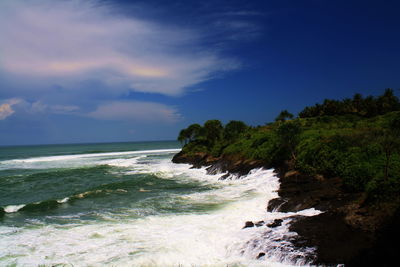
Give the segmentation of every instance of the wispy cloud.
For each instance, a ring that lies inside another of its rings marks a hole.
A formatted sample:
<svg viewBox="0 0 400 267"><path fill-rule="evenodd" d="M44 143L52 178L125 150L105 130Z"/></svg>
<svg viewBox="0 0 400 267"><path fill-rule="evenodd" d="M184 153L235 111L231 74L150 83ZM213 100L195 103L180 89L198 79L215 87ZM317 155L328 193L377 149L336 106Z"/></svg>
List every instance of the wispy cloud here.
<svg viewBox="0 0 400 267"><path fill-rule="evenodd" d="M0 61L0 70L20 77L45 80L52 82L77 82L90 79L107 83L109 90L124 87L136 91L169 95L180 95L187 88L214 77L216 73L236 69L239 65L235 60L224 58L212 49L200 46L202 36L198 32L182 27L169 27L156 22L145 21L134 17L124 17L116 14L111 5L102 5L96 1L56 1L52 0L32 1L6 1L0 2L0 50L2 54Z"/></svg>
<svg viewBox="0 0 400 267"><path fill-rule="evenodd" d="M175 108L165 105L157 103L152 102L132 101L117 101L101 105L94 111L86 115L95 119L107 120L135 121L159 122L172 123L179 121L181 118L181 116Z"/></svg>
<svg viewBox="0 0 400 267"><path fill-rule="evenodd" d="M0 120L4 120L5 119L14 113L14 110L13 110L11 105L9 103L5 103L5 104L0 105Z"/></svg>
<svg viewBox="0 0 400 267"><path fill-rule="evenodd" d="M72 105L56 105L48 104L38 101L30 102L21 98L14 98L10 99L0 101L0 119L4 119L14 114L36 115L39 114L62 114L79 115L83 114L78 106Z"/></svg>

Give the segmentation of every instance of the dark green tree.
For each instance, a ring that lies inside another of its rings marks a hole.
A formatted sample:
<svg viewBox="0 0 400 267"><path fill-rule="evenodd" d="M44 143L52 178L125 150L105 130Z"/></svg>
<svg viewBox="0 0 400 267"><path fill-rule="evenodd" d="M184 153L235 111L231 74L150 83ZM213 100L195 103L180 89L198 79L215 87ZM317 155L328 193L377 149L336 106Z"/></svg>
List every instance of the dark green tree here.
<svg viewBox="0 0 400 267"><path fill-rule="evenodd" d="M232 141L236 139L243 133L248 129L248 127L244 122L240 121L233 120L226 124L226 125L224 129L224 138L228 141Z"/></svg>
<svg viewBox="0 0 400 267"><path fill-rule="evenodd" d="M391 121L388 128L380 132L380 136L378 138L378 142L381 148L381 151L385 154L384 177L387 182L389 176L389 169L391 164L391 160L394 153L396 151L400 154L400 118L399 114L396 118Z"/></svg>
<svg viewBox="0 0 400 267"><path fill-rule="evenodd" d="M191 124L186 130L186 135L189 140L189 142L196 140L201 134L202 127L198 124Z"/></svg>
<svg viewBox="0 0 400 267"><path fill-rule="evenodd" d="M352 103L352 112L356 114L360 114L362 112L364 99L363 98L361 94L357 93L353 96Z"/></svg>
<svg viewBox="0 0 400 267"><path fill-rule="evenodd" d="M283 122L287 120L287 119L291 119L293 118L293 114L292 114L286 110L281 111L280 113L275 119L276 122Z"/></svg>
<svg viewBox="0 0 400 267"><path fill-rule="evenodd" d="M223 128L222 123L218 120L210 120L206 121L203 127L204 133L203 131L203 135L206 140L209 144L211 146L213 146L217 140L218 141L221 140L221 139L223 135Z"/></svg>
<svg viewBox="0 0 400 267"><path fill-rule="evenodd" d="M300 140L300 135L302 131L301 124L297 121L290 121L282 124L278 127L277 131L278 139L279 137L281 147L285 149L290 153L291 157L291 159L295 161L296 159L296 148Z"/></svg>
<svg viewBox="0 0 400 267"><path fill-rule="evenodd" d="M400 109L400 104L399 100L394 94L394 93L393 89L387 88L389 89L386 89L383 95L378 98L377 102L378 108L381 114L385 114L385 113L393 111L398 110Z"/></svg>
<svg viewBox="0 0 400 267"><path fill-rule="evenodd" d="M182 129L179 133L178 138L177 136L177 140L181 142L181 144L185 144L186 145L188 141L187 135L187 131L186 129Z"/></svg>

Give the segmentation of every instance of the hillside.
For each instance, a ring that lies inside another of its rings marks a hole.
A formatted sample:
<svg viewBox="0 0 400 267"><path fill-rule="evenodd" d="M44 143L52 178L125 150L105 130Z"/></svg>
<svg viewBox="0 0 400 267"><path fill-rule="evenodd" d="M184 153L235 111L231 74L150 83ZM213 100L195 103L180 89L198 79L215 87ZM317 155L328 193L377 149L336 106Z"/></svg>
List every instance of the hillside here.
<svg viewBox="0 0 400 267"><path fill-rule="evenodd" d="M224 126L217 120L209 120L202 126L194 124L181 131L178 139L185 144L181 152L174 157L173 161L177 163L192 163L195 167L208 166L208 171L213 173L226 171L242 175L257 167L275 168L280 178L281 184L279 192L280 198L270 201L268 209L278 209L284 212L293 211L313 207L322 210L323 214L309 218L299 218L290 228L300 234L297 246L309 245L316 246L318 256L313 263L324 264L334 264L343 263L356 266L381 260L381 255L388 259L396 255L390 245L399 237L395 224L399 222L400 190L400 103L393 90L387 89L382 96L365 98L357 93L352 99L336 100L326 100L321 104L305 108L296 119L288 111L282 111L273 123L269 123L264 126L250 127L239 121L232 121Z"/></svg>

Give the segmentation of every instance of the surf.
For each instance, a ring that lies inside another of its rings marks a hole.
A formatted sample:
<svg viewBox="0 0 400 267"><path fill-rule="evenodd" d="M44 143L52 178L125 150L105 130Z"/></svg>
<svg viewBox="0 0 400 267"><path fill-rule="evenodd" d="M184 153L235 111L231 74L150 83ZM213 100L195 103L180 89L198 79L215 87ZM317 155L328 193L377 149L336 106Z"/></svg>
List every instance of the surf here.
<svg viewBox="0 0 400 267"><path fill-rule="evenodd" d="M205 168L193 169L189 164L174 164L170 160L177 149L154 149L137 151L74 155L62 155L32 158L30 163L46 160L50 165L34 174L21 173L22 177L13 176L3 177L0 186L12 187L12 181L17 179L22 187L18 190L36 197L21 194L19 204L11 194L6 205L0 205L5 212L0 229L0 264L35 265L69 264L76 266L264 266L286 266L307 264L305 256L313 254L313 247L295 251L289 242L296 234L289 231L289 223L296 216L314 216L320 212L312 209L292 214L266 211L267 202L277 196L279 181L273 170L257 169L242 177L231 176L224 180L219 179L225 173L209 175ZM257 227L244 228L247 221L264 222ZM282 224L274 228L267 226L276 219L282 219ZM86 161L87 167L71 164L74 160ZM64 162L64 168L52 168L59 162ZM33 186L34 192L26 191L29 186ZM28 163L20 161L21 165Z"/></svg>

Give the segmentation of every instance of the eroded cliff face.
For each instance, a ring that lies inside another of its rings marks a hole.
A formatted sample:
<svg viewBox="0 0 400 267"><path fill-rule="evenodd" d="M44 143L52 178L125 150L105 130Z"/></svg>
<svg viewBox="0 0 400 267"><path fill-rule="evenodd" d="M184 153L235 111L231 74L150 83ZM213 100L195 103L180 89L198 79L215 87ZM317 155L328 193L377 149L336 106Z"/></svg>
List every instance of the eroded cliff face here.
<svg viewBox="0 0 400 267"><path fill-rule="evenodd" d="M280 180L279 198L271 200L268 204L268 210L275 210L285 212L296 211L313 207L324 212L316 216L295 218L289 229L299 234L299 238L293 244L298 247L309 246L316 247L317 256L314 261L315 264L328 265L344 264L348 266L390 266L397 255L392 248L400 236L396 225L400 225L398 205L398 199L388 202L369 202L364 193L352 193L345 190L342 183L342 179L338 177L326 178L320 175L314 176L305 175L281 166L279 174Z"/></svg>
<svg viewBox="0 0 400 267"><path fill-rule="evenodd" d="M223 173L227 172L231 174L242 175L248 174L253 168L267 167L263 161L257 160L253 160L245 159L239 156L235 155L223 155L220 157L214 157L208 154L203 152L199 152L188 155L183 153L184 152L180 152L174 156L172 160L175 163L183 163L192 164L194 168L207 167L207 172L210 174Z"/></svg>
<svg viewBox="0 0 400 267"><path fill-rule="evenodd" d="M245 175L252 169L262 167L269 168L274 167L280 180L279 198L271 200L267 205L268 211L294 212L310 208L314 208L323 211L320 215L309 217L297 216L290 226L290 231L298 232L298 238L293 241L294 247L316 247L316 255L313 259L313 264L324 265L331 265L344 264L348 266L391 266L392 262L397 260L397 253L395 249L397 241L400 237L399 198L389 202L374 203L367 201L366 194L349 192L344 189L342 179L338 177L327 178L320 175L313 176L300 173L292 168L290 162L286 162L278 166L267 166L261 161L245 159L237 155L223 155L219 157L213 157L205 153L193 153L189 155L180 152L174 156L173 163L190 163L196 168L205 166L210 174L223 173L229 173L219 179L223 179L230 174Z"/></svg>

